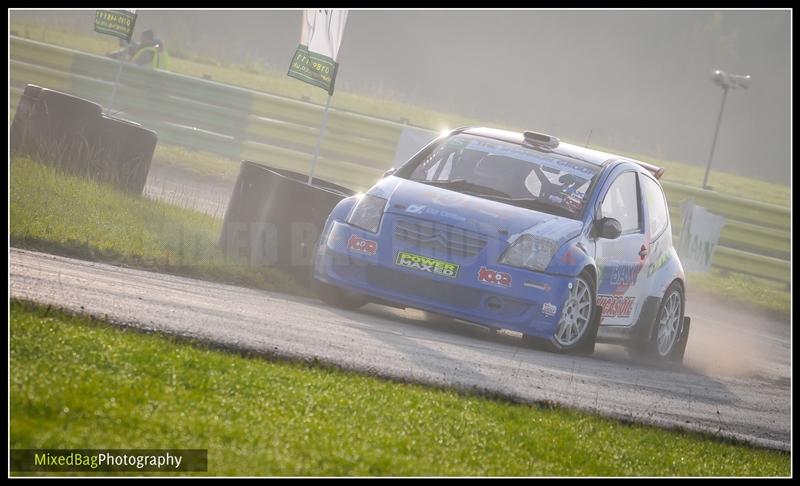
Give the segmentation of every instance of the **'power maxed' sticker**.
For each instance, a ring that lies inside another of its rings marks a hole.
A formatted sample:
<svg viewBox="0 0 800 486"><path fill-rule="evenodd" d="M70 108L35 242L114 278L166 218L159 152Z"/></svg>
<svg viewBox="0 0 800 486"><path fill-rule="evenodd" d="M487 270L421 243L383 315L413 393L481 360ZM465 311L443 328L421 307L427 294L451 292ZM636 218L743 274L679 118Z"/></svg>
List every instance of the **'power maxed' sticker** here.
<svg viewBox="0 0 800 486"><path fill-rule="evenodd" d="M456 278L458 274L459 266L460 265L403 251L399 251L396 258L395 263L397 265L451 278Z"/></svg>
<svg viewBox="0 0 800 486"><path fill-rule="evenodd" d="M602 317L629 317L632 311L635 298L633 297L626 297L614 295L597 295L597 304L602 307Z"/></svg>
<svg viewBox="0 0 800 486"><path fill-rule="evenodd" d="M478 277L480 282L498 285L504 287L510 287L512 282L511 275L505 272L498 271L482 266L479 270Z"/></svg>
<svg viewBox="0 0 800 486"><path fill-rule="evenodd" d="M370 255L376 255L378 247L378 243L375 241L362 238L356 235L351 235L348 241L347 246L348 249L354 251L364 253Z"/></svg>

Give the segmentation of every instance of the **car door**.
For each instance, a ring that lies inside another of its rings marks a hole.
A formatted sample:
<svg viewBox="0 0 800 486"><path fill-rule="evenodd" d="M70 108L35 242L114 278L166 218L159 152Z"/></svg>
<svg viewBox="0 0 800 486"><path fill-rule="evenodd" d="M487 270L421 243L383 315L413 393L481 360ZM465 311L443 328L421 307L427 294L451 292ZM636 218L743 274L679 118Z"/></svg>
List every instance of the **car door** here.
<svg viewBox="0 0 800 486"><path fill-rule="evenodd" d="M641 286L639 280L644 274L642 270L645 264L649 247L646 238L643 207L638 174L633 170L627 170L616 175L601 196L596 218L609 217L620 221L621 235L615 239L598 238L595 245L595 259L598 269L598 277L597 304L603 308L601 325L629 326L634 323L643 300L638 294L638 290Z"/></svg>
<svg viewBox="0 0 800 486"><path fill-rule="evenodd" d="M665 278L656 273L668 262L672 241L667 200L661 187L655 180L647 174L639 174L640 187L646 213L646 222L649 245L649 252L646 259L646 270L642 271L642 278L649 280L648 285L642 289L642 293L651 296L661 297L671 281L670 275Z"/></svg>

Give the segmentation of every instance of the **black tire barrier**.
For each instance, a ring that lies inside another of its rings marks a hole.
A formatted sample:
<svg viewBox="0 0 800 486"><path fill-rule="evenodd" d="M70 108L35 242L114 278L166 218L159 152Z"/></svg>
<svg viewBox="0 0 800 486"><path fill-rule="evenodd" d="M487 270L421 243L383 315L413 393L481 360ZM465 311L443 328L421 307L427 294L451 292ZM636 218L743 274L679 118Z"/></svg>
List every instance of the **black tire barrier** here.
<svg viewBox="0 0 800 486"><path fill-rule="evenodd" d="M27 85L21 98L12 123L10 145L12 154L29 156L42 163L67 170L77 168L88 158L91 142L94 137L96 121L102 116L102 107L95 103L34 85Z"/></svg>
<svg viewBox="0 0 800 486"><path fill-rule="evenodd" d="M309 277L313 251L329 214L340 200L355 193L351 190L324 180L315 178L312 185L307 184L307 176L296 172L271 167L248 161L242 161L238 177L226 211L219 243L231 264L255 267L276 267L288 272L300 283L310 284Z"/></svg>
<svg viewBox="0 0 800 486"><path fill-rule="evenodd" d="M112 182L117 186L135 194L141 194L144 189L157 142L157 136L155 132L144 128L137 123L117 118L103 116L100 127L99 150L101 157L95 160L100 162L100 166L96 169L95 173L101 173L107 171L101 179Z"/></svg>
<svg viewBox="0 0 800 486"><path fill-rule="evenodd" d="M10 138L11 155L25 156L68 173L86 177L109 184L131 193L141 194L145 184L157 141L156 133L136 123L103 115L101 106L88 100L29 84L25 89L12 122Z"/></svg>

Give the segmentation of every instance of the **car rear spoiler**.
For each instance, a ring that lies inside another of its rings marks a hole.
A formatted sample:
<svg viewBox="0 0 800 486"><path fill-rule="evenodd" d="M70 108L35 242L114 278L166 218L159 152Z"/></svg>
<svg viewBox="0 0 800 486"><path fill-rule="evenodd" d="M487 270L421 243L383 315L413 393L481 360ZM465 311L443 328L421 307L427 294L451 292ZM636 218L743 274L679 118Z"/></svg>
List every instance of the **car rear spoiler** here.
<svg viewBox="0 0 800 486"><path fill-rule="evenodd" d="M643 162L636 160L638 161L633 161L653 174L658 181L663 176L665 169L648 163Z"/></svg>

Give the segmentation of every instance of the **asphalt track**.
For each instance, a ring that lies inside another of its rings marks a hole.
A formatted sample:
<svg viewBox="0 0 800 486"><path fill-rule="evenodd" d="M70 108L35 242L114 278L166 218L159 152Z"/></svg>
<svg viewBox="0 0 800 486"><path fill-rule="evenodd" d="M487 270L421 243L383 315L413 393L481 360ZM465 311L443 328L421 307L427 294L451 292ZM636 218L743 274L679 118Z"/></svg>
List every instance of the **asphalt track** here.
<svg viewBox="0 0 800 486"><path fill-rule="evenodd" d="M308 299L78 260L12 248L9 253L10 297L30 300L104 318L118 324L194 338L227 347L287 358L319 361L388 378L502 395L522 402L550 402L628 421L703 431L777 449L790 450L791 400L790 328L786 322L689 293L686 312L694 318L684 366L662 368L630 360L620 346L599 346L593 357L575 357L527 348L511 336L491 335L483 328L460 323L431 320L418 311L369 306L360 311L342 311Z"/></svg>

